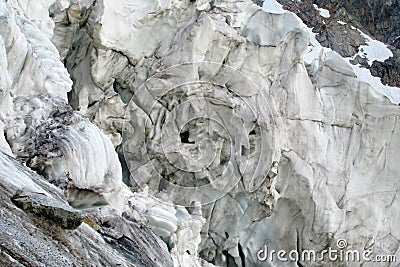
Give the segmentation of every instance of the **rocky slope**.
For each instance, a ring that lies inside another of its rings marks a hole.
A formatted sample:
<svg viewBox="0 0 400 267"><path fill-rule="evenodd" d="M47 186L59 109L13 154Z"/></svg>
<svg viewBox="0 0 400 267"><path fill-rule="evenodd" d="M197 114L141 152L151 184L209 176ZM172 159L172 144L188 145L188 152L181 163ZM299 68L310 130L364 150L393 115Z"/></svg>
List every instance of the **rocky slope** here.
<svg viewBox="0 0 400 267"><path fill-rule="evenodd" d="M362 67L370 69L373 76L381 78L383 84L387 84L391 86L400 87L400 71L399 67L400 63L400 30L400 5L398 1L383 1L379 0L367 1L353 1L349 0L343 1L313 0L296 1L288 0L278 0L285 8L297 14L304 22L307 26L312 28L314 32L319 34L315 38L325 47L329 47L344 57L352 57L358 53L361 49L361 45L368 44L368 38L362 35L359 30L375 39L387 44L392 53L392 57L381 60L373 60L373 64L368 64L368 60L363 56L356 58L355 64L361 64ZM326 10L327 15L321 15L319 11L321 8ZM263 0L257 3L262 6Z"/></svg>
<svg viewBox="0 0 400 267"><path fill-rule="evenodd" d="M69 206L62 191L44 180L44 179L21 164L14 159L1 153L0 157L1 161L0 197L1 207L0 225L1 237L1 252L0 262L2 266L133 266L173 266L172 260L165 244L144 225L136 222L126 213L122 217L112 210L104 212L99 211L83 212L75 210ZM14 195L16 191L19 195Z"/></svg>
<svg viewBox="0 0 400 267"><path fill-rule="evenodd" d="M2 90L0 113L4 135L0 139L1 182L2 210L3 264L44 265L77 265L195 266L320 266L324 261L262 262L257 257L257 252L267 244L270 249L320 252L329 247L335 248L338 240L346 239L348 249L371 250L372 254L399 255L400 235L397 226L400 205L398 196L400 167L397 163L400 127L398 123L400 95L398 88L384 86L363 69L349 63L365 40L365 35L354 34L347 46L341 46L344 58L319 43L323 35L315 36L299 17L287 11L276 1L265 2L263 9L251 0L188 1L168 0L113 1L109 0L50 1L1 1L0 9L0 81ZM327 32L329 44L345 43L351 39ZM306 10L317 22L321 11L310 5ZM51 257L35 249L34 242L43 245L52 253ZM358 32L349 25L335 22L349 31ZM333 266L342 266L344 262L332 262ZM363 259L364 266L375 266ZM22 234L27 243L20 243Z"/></svg>

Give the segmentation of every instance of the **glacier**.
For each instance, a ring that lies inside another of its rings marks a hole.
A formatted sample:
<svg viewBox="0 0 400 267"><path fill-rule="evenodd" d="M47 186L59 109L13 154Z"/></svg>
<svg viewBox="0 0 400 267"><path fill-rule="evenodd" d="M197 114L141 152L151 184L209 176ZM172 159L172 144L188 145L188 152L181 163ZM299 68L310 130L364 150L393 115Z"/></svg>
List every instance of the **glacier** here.
<svg viewBox="0 0 400 267"><path fill-rule="evenodd" d="M338 240L346 240L348 249L363 251L370 248L374 255L400 255L399 208L400 167L397 158L400 147L399 106L392 102L400 96L394 89L384 94L376 84L366 82L365 75L334 51L321 47L306 25L293 13L284 10L273 0L262 9L250 0L153 0L149 1L73 0L10 1L0 0L0 151L2 218L0 228L8 249L3 264L12 264L21 259L33 266L43 264L84 265L190 266L321 266L322 262L262 262L257 257L257 252L267 244L270 249L322 252L326 247L336 248ZM82 215L82 224L75 229L62 229L21 210L11 201L21 190L34 198L39 194L58 205L44 205L44 210L62 207L61 214L73 211ZM20 251L18 237L32 230L42 246L48 246L55 256L51 257L33 249L34 238L30 236L26 251ZM56 246L57 236L46 237L49 228L60 233L63 247ZM364 261L362 266L375 266L373 262Z"/></svg>

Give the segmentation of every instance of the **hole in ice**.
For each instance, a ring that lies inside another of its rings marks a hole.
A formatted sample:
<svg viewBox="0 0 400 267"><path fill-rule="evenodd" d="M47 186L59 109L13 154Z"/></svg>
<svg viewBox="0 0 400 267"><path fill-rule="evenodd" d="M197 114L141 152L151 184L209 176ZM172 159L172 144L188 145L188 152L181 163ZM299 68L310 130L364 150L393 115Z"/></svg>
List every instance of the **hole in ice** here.
<svg viewBox="0 0 400 267"><path fill-rule="evenodd" d="M190 136L189 131L184 131L186 132L181 132L180 135L181 143L189 144L193 144L196 142L190 142L189 139Z"/></svg>

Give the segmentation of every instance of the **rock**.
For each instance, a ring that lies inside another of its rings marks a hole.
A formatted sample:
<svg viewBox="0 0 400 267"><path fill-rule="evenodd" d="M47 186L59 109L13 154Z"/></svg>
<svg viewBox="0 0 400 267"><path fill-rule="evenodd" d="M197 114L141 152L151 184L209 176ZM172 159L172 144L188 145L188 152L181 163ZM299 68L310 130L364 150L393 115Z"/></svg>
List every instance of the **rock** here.
<svg viewBox="0 0 400 267"><path fill-rule="evenodd" d="M99 231L101 228L101 226L100 226L90 218L88 217L84 217L83 220L83 222L87 224L96 231Z"/></svg>
<svg viewBox="0 0 400 267"><path fill-rule="evenodd" d="M104 239L107 243L122 255L125 255L125 257L131 259L131 263L137 266L157 266L161 267L168 266L174 266L169 252L165 243L158 237L154 233L150 228L143 224L132 220L123 213L122 217L112 213L105 216L93 210L88 212L88 214L91 218L90 220L86 219L92 225L94 225L98 232Z"/></svg>
<svg viewBox="0 0 400 267"><path fill-rule="evenodd" d="M75 210L68 205L60 201L54 199L41 193L19 191L12 198L12 200L17 206L26 211L34 214L45 219L49 223L54 223L66 229L75 229L79 227L82 222L82 217L79 211Z"/></svg>
<svg viewBox="0 0 400 267"><path fill-rule="evenodd" d="M394 46L398 49L400 49L400 36L396 37L396 38L393 42L393 46Z"/></svg>
<svg viewBox="0 0 400 267"><path fill-rule="evenodd" d="M341 24L337 23L338 18L333 13L334 18L330 17L328 18L321 16L318 10L314 7L315 1L306 0L304 1L300 1L280 0L279 2L288 10L293 12L300 17L307 26L311 28L313 32L317 34L316 38L324 47L328 47L337 52L344 57L350 57L357 53L358 47L365 42L365 41L357 31L350 26L354 24ZM327 11L331 14L334 12Z"/></svg>
<svg viewBox="0 0 400 267"><path fill-rule="evenodd" d="M172 260L166 245L149 229L120 216L116 210L103 208L93 209L81 213L69 206L58 188L50 184L44 179L21 164L16 160L0 152L0 226L1 252L0 263L5 266L52 266L56 265L69 266L133 266L171 266ZM121 240L116 239L116 243L107 243L109 235L103 235L99 233L101 229L108 229L108 232L119 233L115 236L122 238ZM107 228L101 225L101 221L108 222ZM81 224L83 215L85 223ZM17 207L21 207L24 211Z"/></svg>
<svg viewBox="0 0 400 267"><path fill-rule="evenodd" d="M385 1L377 0L371 1L365 4L353 0L339 1L333 1L323 0L313 1L307 0L301 1L279 0L285 8L297 14L312 31L317 34L316 38L324 47L328 47L337 52L344 57L354 58L361 48L367 41L357 29L371 36L375 39L386 43L394 56L381 61L374 60L373 65L361 64L364 67L370 69L373 76L381 78L383 84L396 87L400 87L400 73L398 69L399 54L399 50L396 46L396 39L398 35L396 31L400 24L400 16L398 15L400 6L393 1ZM332 16L329 18L323 18L313 6L313 3L328 10ZM375 46L374 50L379 50Z"/></svg>
<svg viewBox="0 0 400 267"><path fill-rule="evenodd" d="M353 0L347 0L333 3L333 1L325 0L317 0L316 2L320 5L333 11L336 12L343 8L348 15L351 21L354 20L359 22L363 27L377 39L387 43L392 43L398 35L396 31L400 25L400 5L395 1L390 1L374 0L364 3Z"/></svg>
<svg viewBox="0 0 400 267"><path fill-rule="evenodd" d="M393 50L393 54L394 56L388 59L383 62L374 61L371 67L371 72L374 76L379 77L380 77L383 83L400 87L400 74L399 76L400 70L400 50L399 48L395 50Z"/></svg>
<svg viewBox="0 0 400 267"><path fill-rule="evenodd" d="M319 0L318 3L331 10L340 9L344 10L343 16L347 22L348 21L359 23L361 25L360 29L365 32L370 33L376 39L390 45L389 47L394 56L382 62L374 61L375 66L371 67L371 72L375 77L380 77L383 83L393 86L400 87L400 71L398 67L400 52L399 48L394 44L399 33L396 31L400 26L400 5L395 1L385 1L377 0L371 1L365 4L361 4L360 2L351 0L340 1L336 7L326 0Z"/></svg>

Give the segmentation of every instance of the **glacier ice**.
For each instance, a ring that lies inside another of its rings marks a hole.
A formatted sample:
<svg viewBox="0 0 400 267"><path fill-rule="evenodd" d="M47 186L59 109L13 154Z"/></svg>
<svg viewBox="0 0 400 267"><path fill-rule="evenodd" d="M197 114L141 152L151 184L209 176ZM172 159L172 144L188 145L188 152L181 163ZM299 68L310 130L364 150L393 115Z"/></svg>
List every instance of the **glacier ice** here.
<svg viewBox="0 0 400 267"><path fill-rule="evenodd" d="M223 266L233 261L236 265L265 266L257 258L257 252L267 244L273 249L321 251L343 237L352 249L371 248L374 254L399 254L399 234L397 224L399 211L398 190L399 186L397 156L399 149L399 108L360 75L348 62L333 51L321 47L301 20L292 13L258 7L249 0L187 1L169 0L135 1L42 1L35 7L28 1L0 1L0 52L1 118L4 136L0 135L0 150L23 161L52 182L63 182L72 187L101 194L118 215L129 212L167 242L175 266L206 266L212 263ZM296 266L296 262L286 263L273 262L271 266Z"/></svg>

